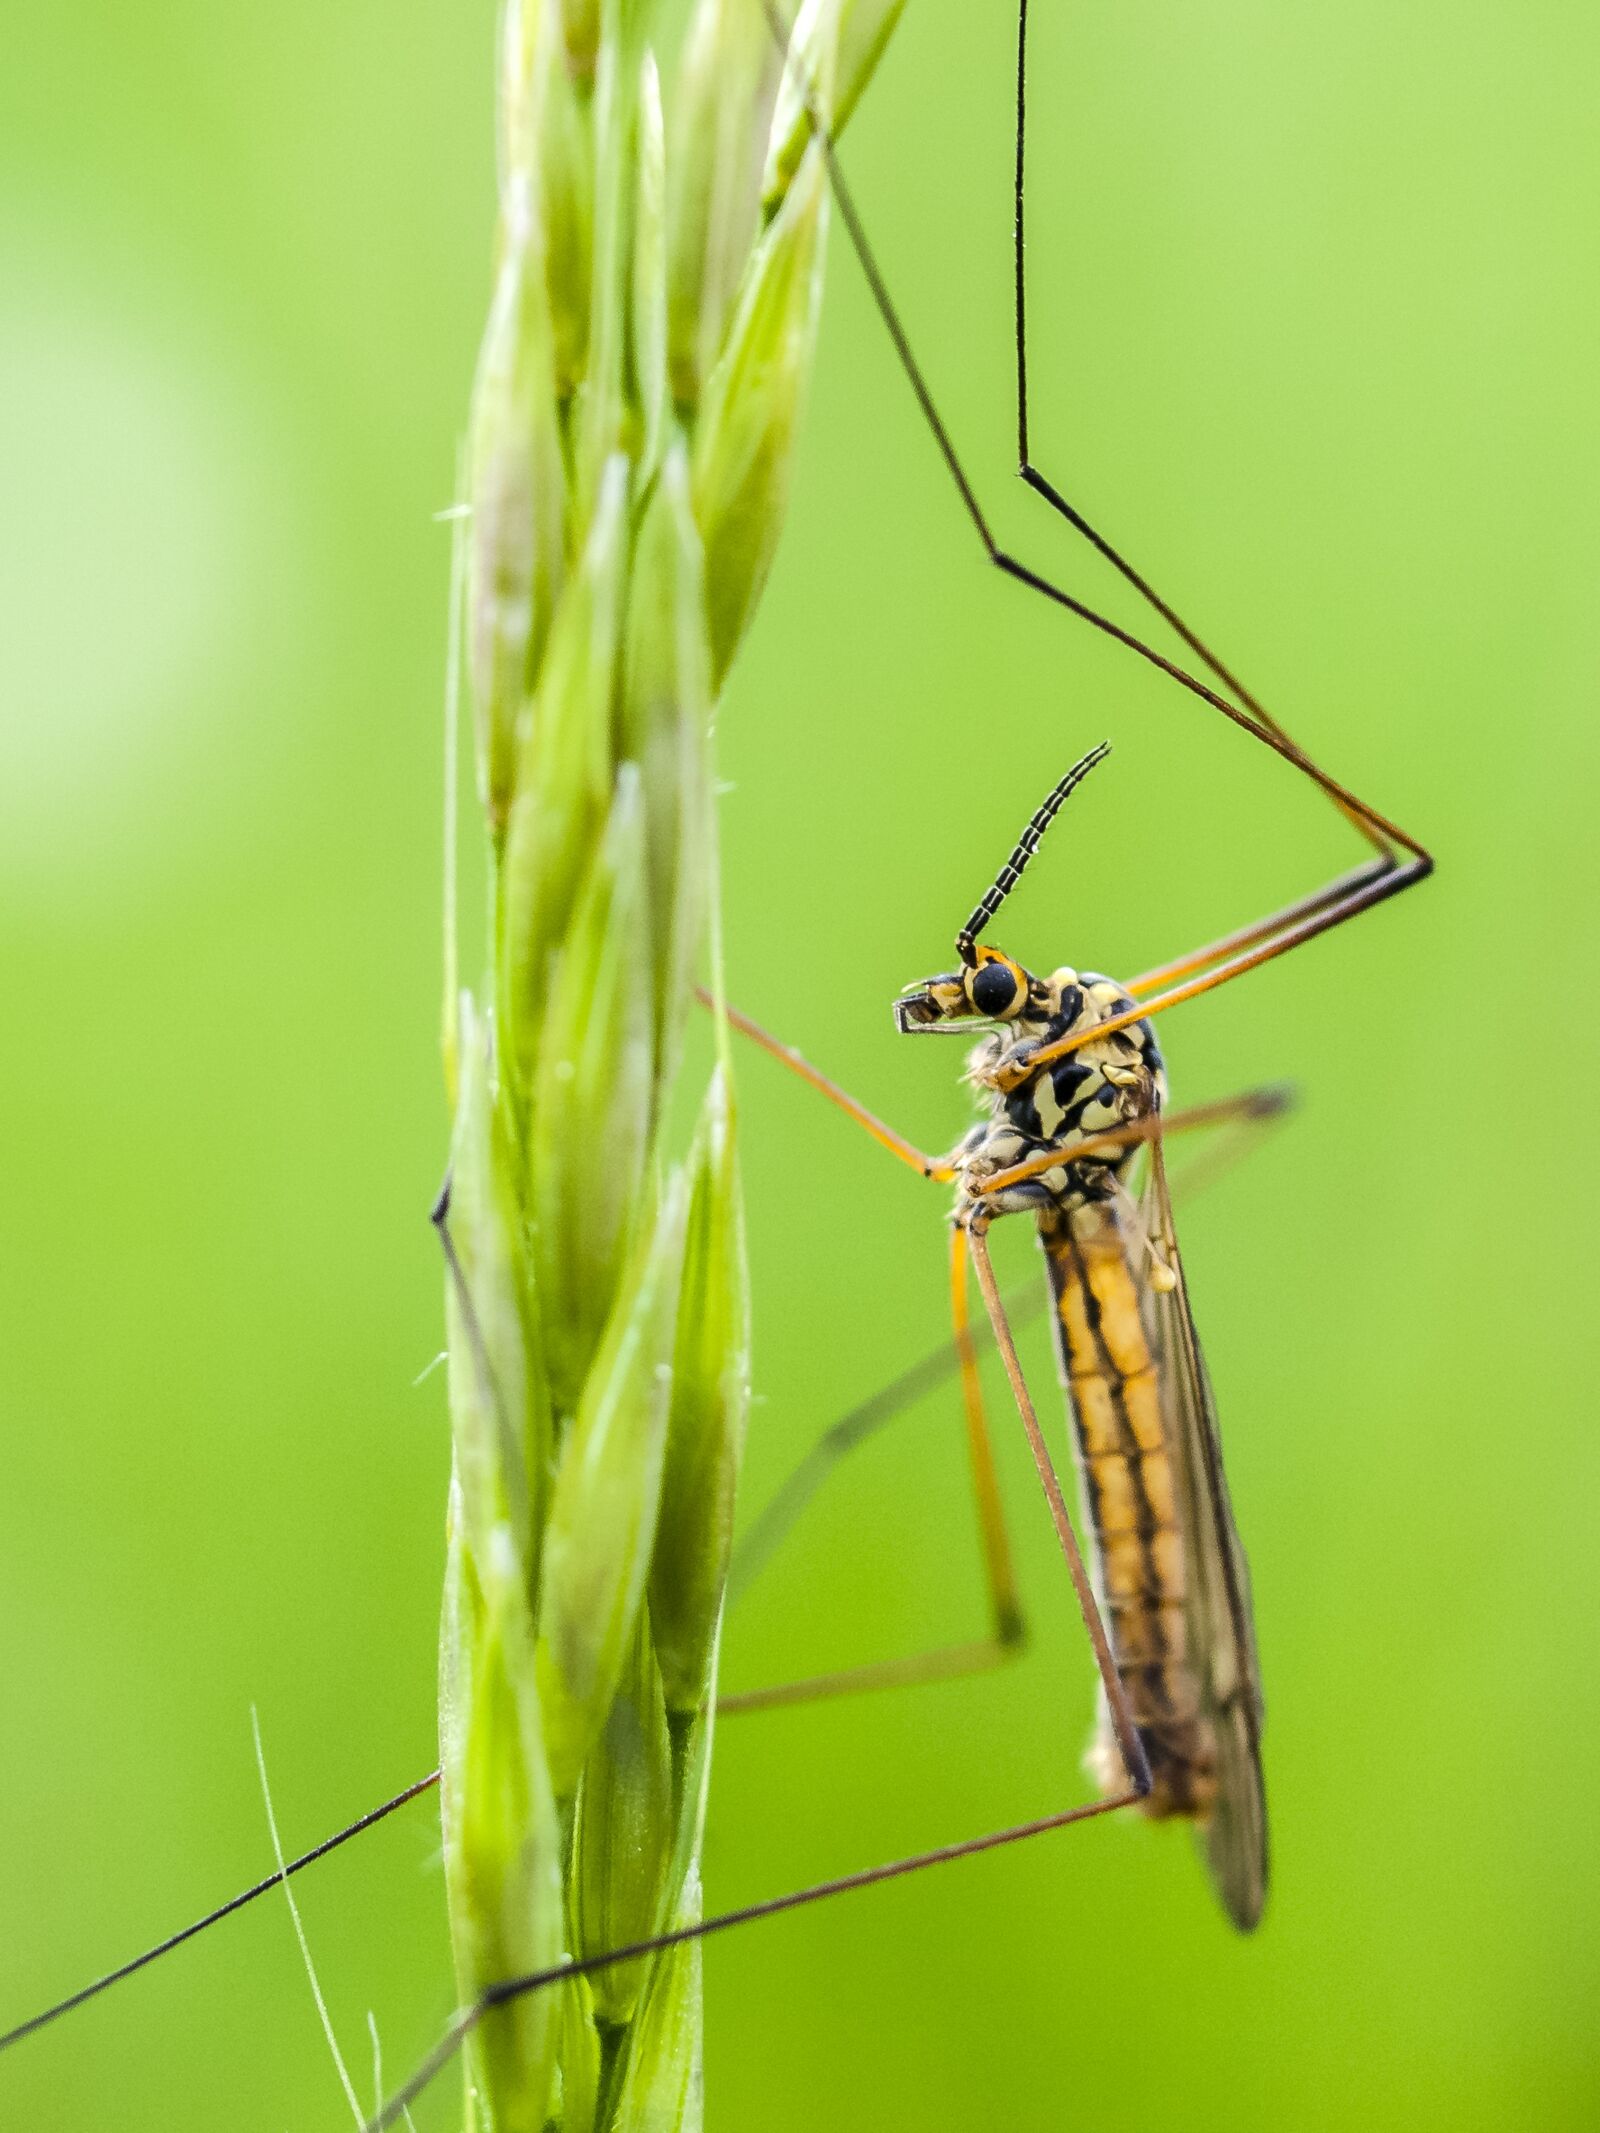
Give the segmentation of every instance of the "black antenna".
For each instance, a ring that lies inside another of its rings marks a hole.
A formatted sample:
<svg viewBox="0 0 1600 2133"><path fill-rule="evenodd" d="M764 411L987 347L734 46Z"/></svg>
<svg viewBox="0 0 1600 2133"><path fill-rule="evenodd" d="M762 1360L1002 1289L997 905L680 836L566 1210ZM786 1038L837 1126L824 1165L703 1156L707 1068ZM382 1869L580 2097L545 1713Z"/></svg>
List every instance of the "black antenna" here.
<svg viewBox="0 0 1600 2133"><path fill-rule="evenodd" d="M1109 741L1095 747L1069 769L1029 820L1004 866L957 936L957 950L963 964L971 968L976 961L975 940L1015 886L1057 812L1071 792L1110 751Z"/></svg>

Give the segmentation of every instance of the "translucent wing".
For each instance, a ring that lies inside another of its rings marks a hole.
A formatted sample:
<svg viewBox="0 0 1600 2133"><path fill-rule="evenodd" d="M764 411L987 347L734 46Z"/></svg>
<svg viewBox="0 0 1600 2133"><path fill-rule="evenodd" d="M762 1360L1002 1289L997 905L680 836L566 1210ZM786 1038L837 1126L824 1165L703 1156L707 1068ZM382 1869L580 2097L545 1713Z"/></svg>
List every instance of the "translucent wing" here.
<svg viewBox="0 0 1600 2133"><path fill-rule="evenodd" d="M1253 1626L1248 1568L1232 1514L1213 1397L1194 1324L1175 1233L1160 1143L1154 1143L1141 1208L1147 1232L1176 1276L1176 1286L1164 1291L1147 1280L1143 1300L1149 1338L1158 1362L1163 1406L1190 1547L1189 1637L1200 1678L1203 1711L1216 1734L1218 1797L1200 1837L1211 1876L1225 1909L1241 1931L1255 1927L1264 1906L1268 1874L1267 1824L1260 1756L1263 1704Z"/></svg>

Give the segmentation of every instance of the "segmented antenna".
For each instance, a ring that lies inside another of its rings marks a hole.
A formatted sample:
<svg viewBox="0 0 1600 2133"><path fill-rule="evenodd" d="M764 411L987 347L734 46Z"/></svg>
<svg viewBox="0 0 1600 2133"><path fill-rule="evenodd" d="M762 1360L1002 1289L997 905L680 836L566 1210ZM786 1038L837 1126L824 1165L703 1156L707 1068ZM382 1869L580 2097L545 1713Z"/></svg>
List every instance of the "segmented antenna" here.
<svg viewBox="0 0 1600 2133"><path fill-rule="evenodd" d="M957 936L957 950L963 964L970 967L976 962L975 940L1015 886L1042 839L1044 833L1070 793L1110 751L1109 741L1095 747L1069 769L1030 819L1004 866Z"/></svg>

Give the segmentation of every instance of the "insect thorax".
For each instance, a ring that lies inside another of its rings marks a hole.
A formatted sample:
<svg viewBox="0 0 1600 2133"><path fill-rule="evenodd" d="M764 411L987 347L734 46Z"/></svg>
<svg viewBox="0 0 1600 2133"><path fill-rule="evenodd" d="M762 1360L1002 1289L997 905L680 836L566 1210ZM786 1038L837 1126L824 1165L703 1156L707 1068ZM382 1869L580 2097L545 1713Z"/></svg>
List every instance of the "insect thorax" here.
<svg viewBox="0 0 1600 2133"><path fill-rule="evenodd" d="M1075 1145L1159 1111L1167 1099L1164 1065L1151 1025L1142 1019L1042 1066L1005 1093L994 1085L995 1071L1022 1046L1046 1045L1124 1013L1135 1004L1122 986L1104 975L1062 968L1043 981L1041 1005L988 1034L970 1054L967 1071L985 1116L962 1141L958 1156L962 1173L975 1179L1059 1148L1062 1165L989 1198L995 1214L1103 1198L1137 1157L1138 1146L1073 1156Z"/></svg>

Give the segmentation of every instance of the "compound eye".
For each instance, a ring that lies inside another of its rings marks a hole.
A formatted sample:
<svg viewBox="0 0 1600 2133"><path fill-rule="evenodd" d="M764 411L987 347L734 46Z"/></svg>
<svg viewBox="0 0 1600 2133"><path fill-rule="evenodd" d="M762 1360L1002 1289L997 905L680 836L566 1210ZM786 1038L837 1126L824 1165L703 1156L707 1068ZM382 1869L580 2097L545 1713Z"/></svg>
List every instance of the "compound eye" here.
<svg viewBox="0 0 1600 2133"><path fill-rule="evenodd" d="M984 1016L1003 1017L1015 1007L1020 997L1020 987L1015 974L1005 962L991 961L983 964L971 978L969 990L974 1007Z"/></svg>

